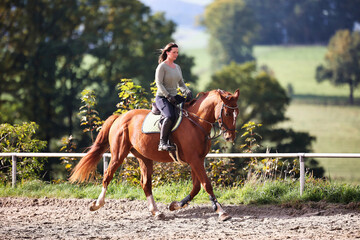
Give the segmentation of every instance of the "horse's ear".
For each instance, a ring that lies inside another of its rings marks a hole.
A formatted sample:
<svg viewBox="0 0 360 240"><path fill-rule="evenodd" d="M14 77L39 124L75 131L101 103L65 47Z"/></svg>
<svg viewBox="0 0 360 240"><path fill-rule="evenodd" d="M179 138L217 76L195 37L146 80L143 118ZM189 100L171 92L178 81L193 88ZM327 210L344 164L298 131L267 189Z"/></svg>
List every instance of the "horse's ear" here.
<svg viewBox="0 0 360 240"><path fill-rule="evenodd" d="M238 89L234 92L233 96L236 98L238 98L240 93L239 89Z"/></svg>
<svg viewBox="0 0 360 240"><path fill-rule="evenodd" d="M226 93L224 90L218 89L217 91L219 94L222 100L222 101L226 101L229 100L229 95L227 94Z"/></svg>
<svg viewBox="0 0 360 240"><path fill-rule="evenodd" d="M200 92L196 95L196 99L197 98L205 94L204 92Z"/></svg>

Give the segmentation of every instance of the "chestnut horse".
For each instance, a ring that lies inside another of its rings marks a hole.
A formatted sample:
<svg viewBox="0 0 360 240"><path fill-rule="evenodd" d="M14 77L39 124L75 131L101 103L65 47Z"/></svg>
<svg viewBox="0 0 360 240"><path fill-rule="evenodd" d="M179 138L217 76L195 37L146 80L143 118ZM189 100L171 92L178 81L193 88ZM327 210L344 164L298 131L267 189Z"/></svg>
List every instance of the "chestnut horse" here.
<svg viewBox="0 0 360 240"><path fill-rule="evenodd" d="M70 179L71 182L82 182L88 180L90 176L95 170L98 163L102 155L110 146L111 160L103 178L103 184L102 191L97 200L92 203L89 210L94 211L102 207L105 203L105 196L107 188L115 172L119 167L130 152L138 159L141 170L141 185L146 196L148 203L149 209L154 216L159 219L163 219L164 215L159 211L152 195L152 183L153 161L164 162L172 162L173 160L166 151L158 152L159 134L154 133L150 134L142 134L142 124L149 110L139 109L135 109L121 115L112 115L105 121L94 143L88 152L80 161L73 170ZM212 91L198 94L198 99L186 104L184 112L187 117L183 118L182 122L176 131L171 134L172 141L177 145L178 151L178 155L182 161L190 165L193 184L193 188L189 195L179 202L172 202L169 208L172 211L186 207L191 200L200 192L201 184L209 195L212 202L213 208L219 215L219 219L223 221L232 218L223 209L216 199L210 181L207 176L204 166L204 159L211 147L210 134L213 123L218 122L226 141L234 141L236 135L235 128L236 120L238 113L237 101L239 96L239 90L236 90L234 94L221 90L212 90Z"/></svg>

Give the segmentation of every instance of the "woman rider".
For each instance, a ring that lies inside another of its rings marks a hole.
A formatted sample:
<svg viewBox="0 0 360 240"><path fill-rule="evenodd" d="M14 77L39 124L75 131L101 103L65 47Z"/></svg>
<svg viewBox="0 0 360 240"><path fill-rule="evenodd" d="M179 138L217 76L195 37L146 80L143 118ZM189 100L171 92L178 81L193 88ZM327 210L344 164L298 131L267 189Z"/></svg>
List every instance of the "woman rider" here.
<svg viewBox="0 0 360 240"><path fill-rule="evenodd" d="M190 100L192 97L191 91L187 88L184 82L180 66L174 63L178 56L178 46L174 43L168 43L164 49L162 49L158 61L159 64L156 70L155 79L157 90L155 101L157 106L161 113L164 118L161 128L160 135L160 142L158 148L159 151L171 151L175 150L175 146L169 143L169 136L174 122L176 117L175 104L179 103L184 101L185 99L177 94L177 88L179 87L182 93L186 96L186 100Z"/></svg>

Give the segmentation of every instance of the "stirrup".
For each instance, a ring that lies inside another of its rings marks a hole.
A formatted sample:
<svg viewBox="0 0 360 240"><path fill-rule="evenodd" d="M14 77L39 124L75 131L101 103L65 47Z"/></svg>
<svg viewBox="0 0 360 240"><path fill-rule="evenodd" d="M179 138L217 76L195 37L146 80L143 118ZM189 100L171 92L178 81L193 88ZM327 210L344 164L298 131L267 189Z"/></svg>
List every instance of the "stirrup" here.
<svg viewBox="0 0 360 240"><path fill-rule="evenodd" d="M160 142L158 146L158 151L175 151L176 149L177 148L173 145L168 144L166 143L162 143Z"/></svg>

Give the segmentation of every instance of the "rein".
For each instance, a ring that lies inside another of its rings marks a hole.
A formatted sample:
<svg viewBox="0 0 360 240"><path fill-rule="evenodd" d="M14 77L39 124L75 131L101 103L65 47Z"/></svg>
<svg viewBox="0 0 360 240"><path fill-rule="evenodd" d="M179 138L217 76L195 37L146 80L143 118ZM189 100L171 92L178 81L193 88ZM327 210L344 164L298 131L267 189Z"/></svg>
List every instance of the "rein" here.
<svg viewBox="0 0 360 240"><path fill-rule="evenodd" d="M222 133L221 128L220 131L216 136L215 123L212 123L200 117L194 113L188 111L184 109L182 109L184 116L201 129L205 136L206 140L212 140L218 138ZM210 136L202 126L191 118L190 119L189 113L193 116L211 125L214 130L215 134L214 136Z"/></svg>
<svg viewBox="0 0 360 240"><path fill-rule="evenodd" d="M213 123L210 122L200 117L194 113L190 112L183 108L182 111L185 117L188 119L202 130L205 136L206 140L213 140L217 138L224 132L230 131L234 131L237 129L229 129L223 122L223 111L224 107L231 109L237 109L237 106L233 107L229 106L224 103L222 103L222 105L219 117L217 119L216 122ZM214 129L215 134L213 135L215 136L210 136L201 125L189 117L189 113L193 116L211 125L211 128ZM215 125L215 123L218 122L219 124L219 126L220 130L218 134L216 134ZM224 131L222 130L223 127L226 130Z"/></svg>

